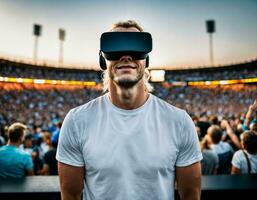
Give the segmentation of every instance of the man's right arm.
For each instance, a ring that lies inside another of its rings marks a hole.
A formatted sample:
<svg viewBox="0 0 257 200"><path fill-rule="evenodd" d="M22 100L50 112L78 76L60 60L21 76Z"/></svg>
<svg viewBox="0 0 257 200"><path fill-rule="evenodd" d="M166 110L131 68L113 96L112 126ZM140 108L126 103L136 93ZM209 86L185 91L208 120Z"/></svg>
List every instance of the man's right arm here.
<svg viewBox="0 0 257 200"><path fill-rule="evenodd" d="M83 183L85 171L85 168L83 167L77 167L58 162L58 169L59 177L60 181L61 193L62 200L80 200L83 189Z"/></svg>
<svg viewBox="0 0 257 200"><path fill-rule="evenodd" d="M253 113L257 110L257 98L252 105L250 105L246 115L244 125L249 128L251 121Z"/></svg>
<svg viewBox="0 0 257 200"><path fill-rule="evenodd" d="M34 170L33 165L34 167L32 157L29 155L25 155L25 166L26 176L33 176L34 174Z"/></svg>

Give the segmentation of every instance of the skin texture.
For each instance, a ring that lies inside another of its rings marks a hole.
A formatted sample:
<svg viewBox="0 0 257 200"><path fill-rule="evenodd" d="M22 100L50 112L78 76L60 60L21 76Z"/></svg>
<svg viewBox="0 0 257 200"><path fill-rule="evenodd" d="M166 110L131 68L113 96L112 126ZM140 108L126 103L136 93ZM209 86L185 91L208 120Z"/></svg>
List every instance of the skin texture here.
<svg viewBox="0 0 257 200"><path fill-rule="evenodd" d="M143 105L147 101L149 94L146 88L142 76L143 78L145 67L145 60L133 60L131 56L127 55L123 55L119 60L115 61L107 61L107 68L109 75L110 79L109 84L109 98L112 103L118 107L122 109L135 109ZM58 167L60 179L61 187L62 200L79 200L83 189L83 182L85 171L84 167L75 167L61 163L59 161ZM190 199L191 200L196 200L200 199L201 171L200 164L199 162L192 165L185 167L181 167L177 168L176 173L177 181L180 195L182 200ZM119 27L112 30L113 31L118 31L122 32L127 31L133 31L131 32L140 31L135 28L123 28Z"/></svg>
<svg viewBox="0 0 257 200"><path fill-rule="evenodd" d="M200 161L189 166L183 167L177 167L176 170L176 174L177 186L180 197L181 200L200 200L201 188L201 166Z"/></svg>
<svg viewBox="0 0 257 200"><path fill-rule="evenodd" d="M61 194L62 200L79 200L81 199L81 195L83 188L83 183L85 171L84 167L76 167L59 162L58 165L58 171L60 180Z"/></svg>
<svg viewBox="0 0 257 200"><path fill-rule="evenodd" d="M232 165L231 172L231 174L241 174L241 170Z"/></svg>
<svg viewBox="0 0 257 200"><path fill-rule="evenodd" d="M109 73L110 78L109 89L110 94L109 98L113 104L123 109L134 109L139 107L143 105L146 101L149 95L146 89L143 81L143 77L145 68L145 60L133 60L131 56L127 55L123 55L120 60L114 61L107 61L107 69ZM119 27L112 30L113 31L125 32L126 31L131 32L140 31L135 28L125 28ZM128 82L136 84L131 84L132 87L125 87L121 84L119 84L123 82Z"/></svg>

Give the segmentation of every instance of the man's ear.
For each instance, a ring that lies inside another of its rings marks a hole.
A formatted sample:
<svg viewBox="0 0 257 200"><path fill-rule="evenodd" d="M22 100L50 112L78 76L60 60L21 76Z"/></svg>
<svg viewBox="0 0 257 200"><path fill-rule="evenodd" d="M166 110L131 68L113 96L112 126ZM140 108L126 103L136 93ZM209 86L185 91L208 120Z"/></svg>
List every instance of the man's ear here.
<svg viewBox="0 0 257 200"><path fill-rule="evenodd" d="M103 56L101 50L99 53L99 64L102 70L106 70L107 68L106 62L104 57Z"/></svg>
<svg viewBox="0 0 257 200"><path fill-rule="evenodd" d="M149 56L147 56L146 59L146 63L145 67L146 69L149 65Z"/></svg>

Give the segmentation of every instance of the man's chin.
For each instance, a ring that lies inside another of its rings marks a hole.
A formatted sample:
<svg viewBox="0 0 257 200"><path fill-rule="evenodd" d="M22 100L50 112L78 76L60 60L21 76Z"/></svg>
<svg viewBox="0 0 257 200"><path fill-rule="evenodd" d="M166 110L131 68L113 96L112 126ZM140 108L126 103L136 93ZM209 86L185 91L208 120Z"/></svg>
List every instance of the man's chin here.
<svg viewBox="0 0 257 200"><path fill-rule="evenodd" d="M141 79L130 79L126 78L128 79L121 79L113 80L117 83L116 84L123 88L131 88L136 85L139 81Z"/></svg>

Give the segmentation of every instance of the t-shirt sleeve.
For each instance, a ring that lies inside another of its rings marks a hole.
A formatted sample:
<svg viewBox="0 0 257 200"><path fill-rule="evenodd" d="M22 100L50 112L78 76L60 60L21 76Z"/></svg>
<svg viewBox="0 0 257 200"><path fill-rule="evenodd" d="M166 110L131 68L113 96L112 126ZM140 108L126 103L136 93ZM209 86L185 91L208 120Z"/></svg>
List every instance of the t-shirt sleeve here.
<svg viewBox="0 0 257 200"><path fill-rule="evenodd" d="M240 155L240 151L238 151L233 155L232 162L231 160L232 165L238 169L241 169L242 163L241 164L242 160L242 156Z"/></svg>
<svg viewBox="0 0 257 200"><path fill-rule="evenodd" d="M78 131L74 122L72 110L66 116L63 123L61 128L60 133L57 150L56 159L60 162L70 165L74 166L81 167L85 165L81 148L79 135Z"/></svg>
<svg viewBox="0 0 257 200"><path fill-rule="evenodd" d="M176 163L176 166L181 167L188 166L201 160L202 160L202 154L200 149L200 145L198 137L195 126L192 120L188 114L184 111L182 126L180 130L181 130L179 137L180 140L178 144L179 144L179 150Z"/></svg>
<svg viewBox="0 0 257 200"><path fill-rule="evenodd" d="M28 172L28 170L33 170L33 163L31 155L30 155L26 153L25 156L25 168Z"/></svg>

